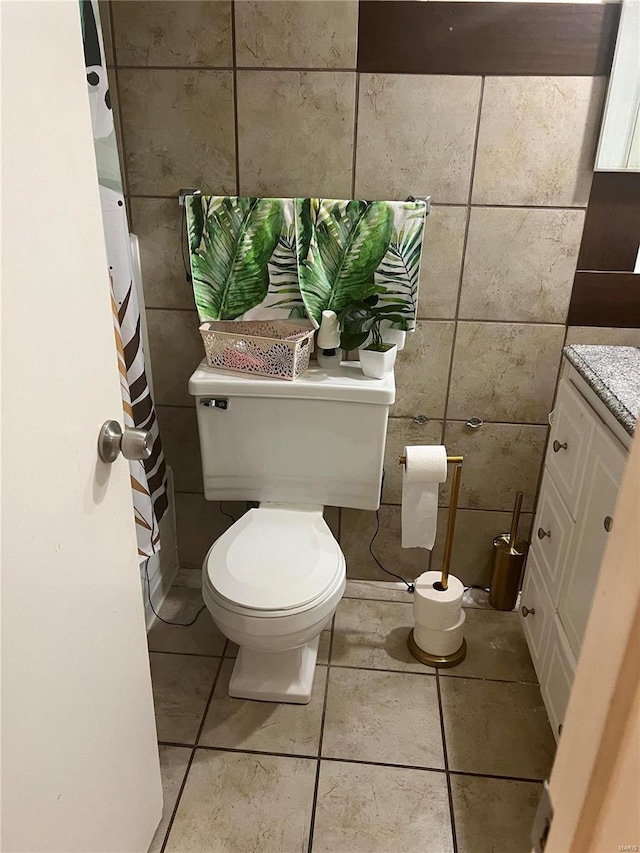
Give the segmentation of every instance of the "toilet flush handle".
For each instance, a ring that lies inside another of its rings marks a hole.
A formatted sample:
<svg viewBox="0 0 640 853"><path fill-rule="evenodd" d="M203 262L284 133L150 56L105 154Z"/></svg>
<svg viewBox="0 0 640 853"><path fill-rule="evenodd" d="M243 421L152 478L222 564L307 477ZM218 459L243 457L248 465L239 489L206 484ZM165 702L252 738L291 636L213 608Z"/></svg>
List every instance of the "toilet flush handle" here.
<svg viewBox="0 0 640 853"><path fill-rule="evenodd" d="M100 431L98 441L98 453L103 462L113 463L121 451L126 460L141 460L148 459L152 453L153 438L151 432L139 429L125 428L124 434L118 421L112 420L104 423Z"/></svg>

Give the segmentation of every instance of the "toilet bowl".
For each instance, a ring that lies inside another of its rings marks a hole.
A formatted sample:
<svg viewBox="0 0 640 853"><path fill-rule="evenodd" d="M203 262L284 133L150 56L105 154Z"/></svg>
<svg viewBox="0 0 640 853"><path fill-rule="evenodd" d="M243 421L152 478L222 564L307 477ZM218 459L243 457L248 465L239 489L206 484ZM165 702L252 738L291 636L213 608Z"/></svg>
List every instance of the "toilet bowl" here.
<svg viewBox="0 0 640 853"><path fill-rule="evenodd" d="M346 581L345 559L322 514L322 507L279 504L261 504L259 508L250 510L228 529L211 547L203 564L203 599L214 621L223 634L240 647L229 687L230 696L276 702L306 703L310 701L320 633L329 623L344 592Z"/></svg>

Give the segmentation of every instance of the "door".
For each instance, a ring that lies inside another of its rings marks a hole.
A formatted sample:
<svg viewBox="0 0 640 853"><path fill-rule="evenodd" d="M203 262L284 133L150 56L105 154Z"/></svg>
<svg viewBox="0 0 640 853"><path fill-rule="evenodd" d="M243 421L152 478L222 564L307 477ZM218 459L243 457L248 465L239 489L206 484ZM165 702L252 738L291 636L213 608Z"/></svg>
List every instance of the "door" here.
<svg viewBox="0 0 640 853"><path fill-rule="evenodd" d="M162 800L150 678L127 461L120 457L111 467L98 460L95 443L103 421L121 417L121 402L77 0L62 2L2 2L3 163L2 448L2 850L35 853L146 852L160 817Z"/></svg>

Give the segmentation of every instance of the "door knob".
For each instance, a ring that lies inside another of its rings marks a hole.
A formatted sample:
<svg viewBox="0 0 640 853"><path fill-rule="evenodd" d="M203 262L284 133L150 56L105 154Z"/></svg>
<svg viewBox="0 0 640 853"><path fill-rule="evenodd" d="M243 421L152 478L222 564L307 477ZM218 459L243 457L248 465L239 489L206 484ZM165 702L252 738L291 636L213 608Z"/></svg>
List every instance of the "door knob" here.
<svg viewBox="0 0 640 853"><path fill-rule="evenodd" d="M535 608L530 609L523 605L521 609L521 613L525 619L528 615L535 615Z"/></svg>
<svg viewBox="0 0 640 853"><path fill-rule="evenodd" d="M125 428L124 434L118 421L112 420L104 423L100 431L98 441L98 453L103 462L113 463L120 452L128 460L142 460L147 459L151 456L153 440L150 432L138 429Z"/></svg>

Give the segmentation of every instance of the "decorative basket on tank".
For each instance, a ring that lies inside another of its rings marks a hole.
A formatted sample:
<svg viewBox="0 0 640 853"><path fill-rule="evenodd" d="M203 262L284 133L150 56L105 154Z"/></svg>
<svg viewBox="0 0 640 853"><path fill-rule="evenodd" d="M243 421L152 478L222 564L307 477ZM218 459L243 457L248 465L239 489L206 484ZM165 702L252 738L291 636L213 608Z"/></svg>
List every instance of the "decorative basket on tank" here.
<svg viewBox="0 0 640 853"><path fill-rule="evenodd" d="M274 320L270 321L211 321L203 323L200 328L208 364L212 367L289 380L293 380L308 368L315 330L303 321Z"/></svg>

